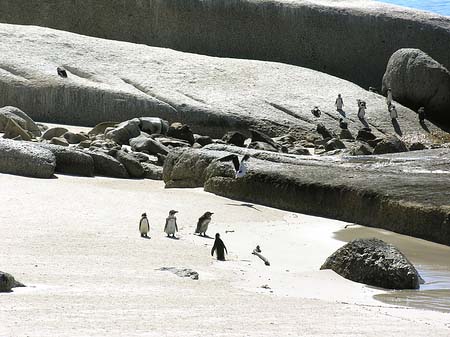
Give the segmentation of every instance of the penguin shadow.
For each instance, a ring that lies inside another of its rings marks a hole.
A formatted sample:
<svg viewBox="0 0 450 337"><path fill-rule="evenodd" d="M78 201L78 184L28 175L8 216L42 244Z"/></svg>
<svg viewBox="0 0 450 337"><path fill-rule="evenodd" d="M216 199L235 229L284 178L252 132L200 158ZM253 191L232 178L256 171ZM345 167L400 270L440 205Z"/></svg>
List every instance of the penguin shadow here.
<svg viewBox="0 0 450 337"><path fill-rule="evenodd" d="M420 121L420 126L421 124L422 129L428 133L430 133L430 131L427 125L426 125L425 121Z"/></svg>
<svg viewBox="0 0 450 337"><path fill-rule="evenodd" d="M195 235L202 238L210 239L214 239L215 238L211 237L210 236L205 234L205 236L203 236L199 234L193 234Z"/></svg>
<svg viewBox="0 0 450 337"><path fill-rule="evenodd" d="M180 240L180 238L178 237L166 236L166 239L176 240Z"/></svg>
<svg viewBox="0 0 450 337"><path fill-rule="evenodd" d="M337 109L338 113L343 117L346 118L346 112L345 111L341 109Z"/></svg>
<svg viewBox="0 0 450 337"><path fill-rule="evenodd" d="M358 117L360 121L363 125L364 127L370 129L370 127L368 123L365 119L364 117Z"/></svg>
<svg viewBox="0 0 450 337"><path fill-rule="evenodd" d="M145 239L147 239L148 240L152 238L148 236L143 236L140 238Z"/></svg>
<svg viewBox="0 0 450 337"><path fill-rule="evenodd" d="M261 212L261 210L255 207L255 205L247 203L243 203L237 204L236 204L229 203L225 205L235 206L246 207L250 208L259 212Z"/></svg>
<svg viewBox="0 0 450 337"><path fill-rule="evenodd" d="M403 134L399 124L397 120L398 119L392 119L392 124L396 133L400 136L404 135Z"/></svg>

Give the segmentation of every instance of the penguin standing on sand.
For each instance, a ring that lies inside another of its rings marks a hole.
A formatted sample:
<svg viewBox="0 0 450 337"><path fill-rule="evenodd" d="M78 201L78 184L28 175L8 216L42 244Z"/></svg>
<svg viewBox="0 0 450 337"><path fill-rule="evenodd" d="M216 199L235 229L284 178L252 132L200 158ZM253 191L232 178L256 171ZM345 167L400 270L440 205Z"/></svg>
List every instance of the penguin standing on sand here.
<svg viewBox="0 0 450 337"><path fill-rule="evenodd" d="M221 261L225 261L225 251L227 255L228 254L227 249L223 242L220 238L220 234L218 233L216 233L215 237L215 241L213 246L211 250L211 256L215 255L214 254L214 251L216 251L217 260Z"/></svg>
<svg viewBox="0 0 450 337"><path fill-rule="evenodd" d="M247 162L250 157L249 155L244 155L244 156L240 162L239 159L237 155L233 154L221 158L217 160L222 161L220 162L232 161L235 169L235 176L236 178L240 178L244 176L247 172L248 168L247 166Z"/></svg>
<svg viewBox="0 0 450 337"><path fill-rule="evenodd" d="M166 219L166 221L164 231L167 235L167 237L170 237L171 234L173 239L174 237L175 239L175 233L179 231L178 230L175 214L178 212L174 210L169 211L169 215Z"/></svg>
<svg viewBox="0 0 450 337"><path fill-rule="evenodd" d="M149 223L147 218L146 213L143 213L140 220L139 225L139 229L141 236L141 237L148 238L149 227Z"/></svg>
<svg viewBox="0 0 450 337"><path fill-rule="evenodd" d="M200 236L206 236L206 232L208 228L208 226L211 220L211 215L215 213L209 212L205 212L205 214L199 218L195 232L196 234L197 232Z"/></svg>

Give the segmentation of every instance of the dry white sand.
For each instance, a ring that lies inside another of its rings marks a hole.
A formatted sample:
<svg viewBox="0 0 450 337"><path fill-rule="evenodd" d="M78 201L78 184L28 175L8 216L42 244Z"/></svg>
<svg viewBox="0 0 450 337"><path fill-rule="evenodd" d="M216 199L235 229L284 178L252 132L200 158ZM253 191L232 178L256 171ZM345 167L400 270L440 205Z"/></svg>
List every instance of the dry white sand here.
<svg viewBox="0 0 450 337"><path fill-rule="evenodd" d="M206 193L200 189L163 189L163 182L60 176L56 179L44 180L0 174L0 230L0 270L8 272L29 286L0 296L0 336L384 336L446 336L450 334L450 314L390 306L374 300L372 296L381 291L343 279L331 271L319 271L320 266L328 255L344 243L333 239L333 232L343 228L346 223L282 211L257 205L250 205ZM192 235L199 215L208 210L214 212L208 235L220 232L229 251L228 262L217 262L209 255L213 240ZM164 220L170 209L178 209L179 240L167 239L163 231ZM200 273L199 281L178 277L171 273L155 270L165 266L192 268ZM151 240L141 239L137 230L140 214L146 211L151 223ZM250 253L258 243L271 263L270 268ZM271 289L260 288L267 284Z"/></svg>

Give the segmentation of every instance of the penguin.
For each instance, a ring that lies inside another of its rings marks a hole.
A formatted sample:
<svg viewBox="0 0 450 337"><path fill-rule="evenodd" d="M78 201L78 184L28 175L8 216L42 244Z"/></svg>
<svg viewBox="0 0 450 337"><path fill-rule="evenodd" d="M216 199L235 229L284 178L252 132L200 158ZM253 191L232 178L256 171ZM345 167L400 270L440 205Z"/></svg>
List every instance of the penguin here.
<svg viewBox="0 0 450 337"><path fill-rule="evenodd" d="M205 214L199 218L195 232L202 236L202 232L204 237L206 236L206 232L208 228L208 226L211 220L211 215L215 213L209 212L205 212Z"/></svg>
<svg viewBox="0 0 450 337"><path fill-rule="evenodd" d="M311 111L312 114L316 117L320 117L321 115L321 111L319 107L317 106L315 106Z"/></svg>
<svg viewBox="0 0 450 337"><path fill-rule="evenodd" d="M141 237L148 238L149 227L149 223L147 218L146 213L143 213L140 220L139 225L139 229L141 236Z"/></svg>
<svg viewBox="0 0 450 337"><path fill-rule="evenodd" d="M220 238L220 234L218 233L216 233L215 237L215 241L213 246L211 250L211 256L215 255L214 254L214 251L216 251L217 260L221 261L225 261L225 251L227 255L228 254L227 249L223 242Z"/></svg>
<svg viewBox="0 0 450 337"><path fill-rule="evenodd" d="M57 67L57 73L60 77L65 78L69 77L67 75L66 69L65 68L61 66L62 67Z"/></svg>
<svg viewBox="0 0 450 337"><path fill-rule="evenodd" d="M175 214L179 212L178 211L172 210L169 212L169 216L166 219L166 221L164 231L167 235L167 237L170 237L171 234L173 239L174 237L175 239L175 232L178 232L178 229Z"/></svg>
<svg viewBox="0 0 450 337"><path fill-rule="evenodd" d="M239 161L238 155L232 154L219 159L218 160L222 162L230 161L232 161L235 169L235 178L241 178L245 176L247 172L248 168L247 166L247 162L250 157L250 156L246 154L242 159L243 160Z"/></svg>

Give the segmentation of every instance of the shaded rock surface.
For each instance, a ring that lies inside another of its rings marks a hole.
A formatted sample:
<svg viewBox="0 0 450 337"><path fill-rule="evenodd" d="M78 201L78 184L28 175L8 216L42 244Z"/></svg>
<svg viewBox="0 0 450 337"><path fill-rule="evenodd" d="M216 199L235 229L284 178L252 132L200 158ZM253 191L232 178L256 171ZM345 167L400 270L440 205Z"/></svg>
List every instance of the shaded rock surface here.
<svg viewBox="0 0 450 337"><path fill-rule="evenodd" d="M445 124L450 126L450 72L437 61L422 51L417 49L400 49L391 56L387 65L386 71L383 77L383 92L387 92L387 88L392 88L392 94L394 99L399 102L417 110L421 106L425 107L427 119L431 119Z"/></svg>
<svg viewBox="0 0 450 337"><path fill-rule="evenodd" d="M379 239L358 239L350 242L339 249L329 257L327 259L320 269L331 269L340 275L353 281L373 286L390 289L418 289L420 285L420 276L415 268L401 252L393 246Z"/></svg>
<svg viewBox="0 0 450 337"><path fill-rule="evenodd" d="M100 151L86 151L92 157L94 164L94 175L100 175L109 177L122 178L128 178L129 176L127 171L123 164L122 164L117 160L113 157Z"/></svg>
<svg viewBox="0 0 450 337"><path fill-rule="evenodd" d="M2 65L0 71L0 105L15 105L27 112L35 120L72 125L93 125L105 121L121 121L136 117L150 116L189 125L192 132L217 138L232 130L248 133L250 127L266 134L270 137L308 131L316 128L318 121L310 112L312 106L320 105L322 112L319 122L330 130L336 130L341 116L335 109L334 103L338 93L343 95L349 131L354 135L362 125L356 117L357 110L356 99L362 99L367 103L366 120L377 137L396 132L386 108L385 98L344 80L309 69L278 63L248 60L217 58L122 42L103 40L40 27L6 25L0 23ZM428 132L419 125L416 113L397 104L399 126L402 138L409 138L413 141L430 141L434 134L442 132L432 124L427 122ZM59 63L64 63L69 78L62 79L54 73ZM129 138L138 136L138 133L117 138L124 145ZM190 81L180 81L180 77L187 77Z"/></svg>
<svg viewBox="0 0 450 337"><path fill-rule="evenodd" d="M56 165L56 159L53 153L47 149L30 146L29 142L0 139L0 172L39 178L50 178L54 173Z"/></svg>
<svg viewBox="0 0 450 337"><path fill-rule="evenodd" d="M145 173L144 169L139 161L131 154L121 150L119 150L116 154L116 158L126 169L129 175L134 178L141 178L143 177Z"/></svg>
<svg viewBox="0 0 450 337"><path fill-rule="evenodd" d="M281 0L269 1L241 0L237 1L221 0L173 0L169 1L155 0L128 0L126 6L119 0L99 0L81 5L77 1L61 0L40 0L40 6L29 0L1 0L0 22L39 25L76 32L81 34L164 47L203 54L226 57L268 60L294 64L326 72L347 79L366 87L379 85L386 62L399 45L422 49L450 68L450 56L447 49L450 44L450 19L438 15L366 0Z"/></svg>
<svg viewBox="0 0 450 337"><path fill-rule="evenodd" d="M444 244L450 245L450 181L448 172L450 172L449 149L439 149L380 155L356 157L331 157L327 156L301 157L294 155L246 149L225 145L212 144L200 149L181 149L169 153L163 168L163 178L167 187L198 187L203 186L206 191L235 199L262 204L282 209L378 227ZM214 164L215 160L231 153L239 155L250 154L248 173L242 178L236 180L232 174L233 166L228 162L226 166Z"/></svg>
<svg viewBox="0 0 450 337"><path fill-rule="evenodd" d="M30 132L34 136L41 136L41 131L39 127L26 113L19 109L15 107L11 106L6 106L0 109L0 132L4 132L9 119L11 119L19 125L23 129Z"/></svg>

